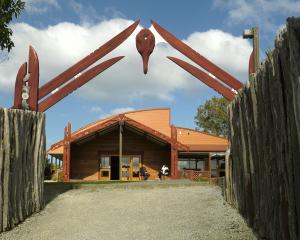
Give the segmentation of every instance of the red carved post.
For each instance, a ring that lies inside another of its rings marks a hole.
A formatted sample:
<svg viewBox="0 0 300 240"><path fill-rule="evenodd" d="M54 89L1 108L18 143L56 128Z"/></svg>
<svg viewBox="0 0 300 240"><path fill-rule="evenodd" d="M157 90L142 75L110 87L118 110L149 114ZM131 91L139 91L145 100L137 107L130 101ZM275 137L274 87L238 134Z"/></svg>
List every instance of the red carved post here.
<svg viewBox="0 0 300 240"><path fill-rule="evenodd" d="M14 104L13 108L16 109L22 109L22 96L23 80L27 72L27 64L26 62L22 64L19 69L18 72L16 79L15 86Z"/></svg>
<svg viewBox="0 0 300 240"><path fill-rule="evenodd" d="M171 125L171 136L172 140L171 149L171 177L173 178L177 178L178 176L178 149L176 144L175 144L177 141L177 128L173 125Z"/></svg>
<svg viewBox="0 0 300 240"><path fill-rule="evenodd" d="M29 109L33 111L37 111L38 105L38 101L39 81L39 62L38 57L36 52L32 46L30 46L29 49L29 62L28 71L30 75L28 82L29 88L29 100L28 98Z"/></svg>
<svg viewBox="0 0 300 240"><path fill-rule="evenodd" d="M63 157L63 163L64 180L65 182L69 182L70 180L70 148L71 148L70 144L71 136L71 123L67 123L69 124L64 128L64 140Z"/></svg>

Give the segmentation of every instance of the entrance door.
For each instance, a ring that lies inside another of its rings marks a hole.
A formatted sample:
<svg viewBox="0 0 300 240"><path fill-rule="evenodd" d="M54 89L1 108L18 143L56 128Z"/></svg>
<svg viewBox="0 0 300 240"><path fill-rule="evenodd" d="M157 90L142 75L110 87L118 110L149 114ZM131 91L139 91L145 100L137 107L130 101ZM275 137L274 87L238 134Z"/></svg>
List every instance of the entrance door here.
<svg viewBox="0 0 300 240"><path fill-rule="evenodd" d="M111 166L111 180L119 180L119 174L120 176L119 171L120 173L119 166L120 168L119 163L119 156L111 156L110 162Z"/></svg>

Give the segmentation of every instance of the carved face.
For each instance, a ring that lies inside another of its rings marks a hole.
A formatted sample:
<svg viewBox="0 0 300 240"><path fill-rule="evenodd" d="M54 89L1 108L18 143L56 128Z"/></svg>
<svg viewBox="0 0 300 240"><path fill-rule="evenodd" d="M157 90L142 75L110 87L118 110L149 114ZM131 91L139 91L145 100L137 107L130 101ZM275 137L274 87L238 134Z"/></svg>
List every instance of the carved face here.
<svg viewBox="0 0 300 240"><path fill-rule="evenodd" d="M136 39L136 46L138 51L141 55L143 60L143 66L144 74L146 74L148 70L148 61L151 54L152 53L155 46L155 38L153 34L150 30L146 29L143 29L137 34Z"/></svg>

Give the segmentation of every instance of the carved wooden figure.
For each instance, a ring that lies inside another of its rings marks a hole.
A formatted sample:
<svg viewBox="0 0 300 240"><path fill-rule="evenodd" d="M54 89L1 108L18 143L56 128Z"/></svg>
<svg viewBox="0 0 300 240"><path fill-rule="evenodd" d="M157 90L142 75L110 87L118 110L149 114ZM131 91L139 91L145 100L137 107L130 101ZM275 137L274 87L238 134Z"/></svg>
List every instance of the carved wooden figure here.
<svg viewBox="0 0 300 240"><path fill-rule="evenodd" d="M143 60L143 68L144 74L146 74L148 70L148 64L149 58L154 49L155 45L155 38L153 34L150 30L146 29L143 29L137 34L136 39L136 46L138 51L141 55Z"/></svg>

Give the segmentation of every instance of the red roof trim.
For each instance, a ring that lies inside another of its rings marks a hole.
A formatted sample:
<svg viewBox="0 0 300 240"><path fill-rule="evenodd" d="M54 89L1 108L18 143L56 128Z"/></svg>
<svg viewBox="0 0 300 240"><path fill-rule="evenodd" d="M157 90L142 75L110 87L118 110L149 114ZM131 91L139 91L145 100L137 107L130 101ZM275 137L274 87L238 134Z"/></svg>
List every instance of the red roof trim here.
<svg viewBox="0 0 300 240"><path fill-rule="evenodd" d="M188 151L189 147L188 146L177 141L169 137L162 133L147 126L128 117L123 114L120 114L104 122L102 122L90 128L85 131L83 131L76 133L71 136L71 142L73 142L84 137L89 135L97 131L103 130L104 129L114 124L122 122L126 123L130 125L138 128L160 139L171 144L174 144L177 149L178 147L178 150L184 150Z"/></svg>

